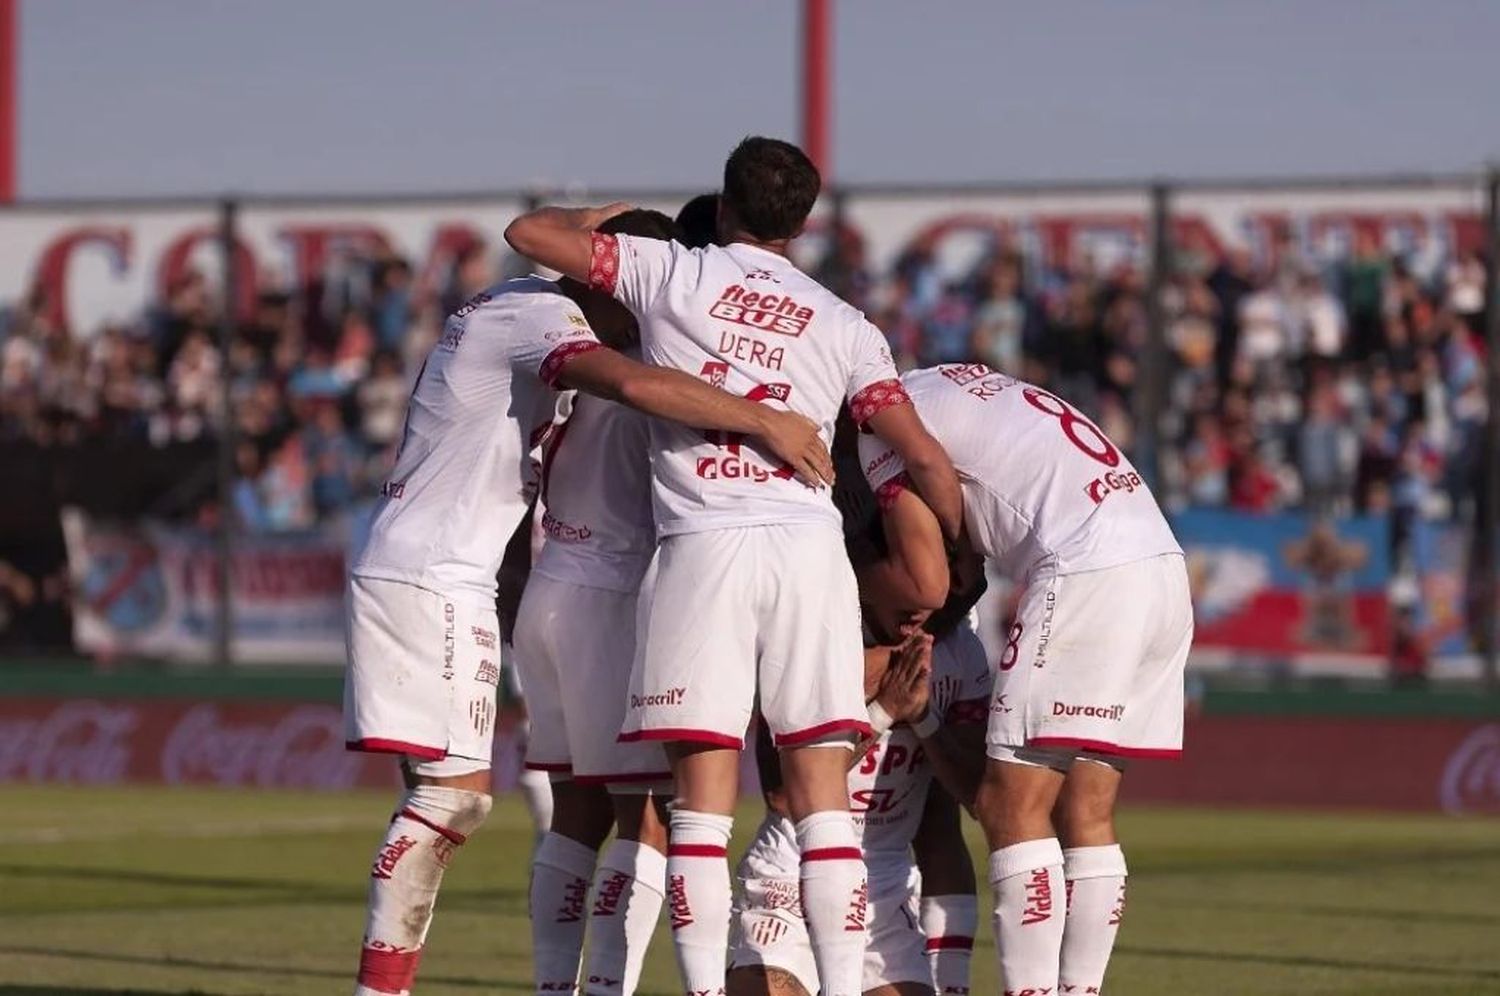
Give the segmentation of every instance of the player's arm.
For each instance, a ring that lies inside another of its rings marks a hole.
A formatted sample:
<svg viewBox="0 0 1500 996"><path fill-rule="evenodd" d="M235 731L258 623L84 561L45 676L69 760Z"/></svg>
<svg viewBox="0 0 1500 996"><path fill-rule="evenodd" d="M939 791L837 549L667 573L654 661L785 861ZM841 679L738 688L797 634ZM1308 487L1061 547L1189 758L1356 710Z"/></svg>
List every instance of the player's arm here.
<svg viewBox="0 0 1500 996"><path fill-rule="evenodd" d="M629 204L617 202L599 208L576 208L542 207L522 215L511 222L503 233L507 243L520 254L582 283L589 283L592 254L592 232L606 220L631 208Z"/></svg>
<svg viewBox="0 0 1500 996"><path fill-rule="evenodd" d="M902 606L916 610L934 611L944 606L949 594L950 572L942 531L937 518L924 501L913 490L898 487L882 490L886 494L876 493L880 505L882 532L886 542L887 555L870 563L863 570L863 578L876 590L887 594Z"/></svg>
<svg viewBox="0 0 1500 996"><path fill-rule="evenodd" d="M557 384L630 406L649 415L701 429L733 431L757 437L779 458L791 466L802 481L811 485L833 484L834 474L831 456L820 436L818 425L804 416L734 396L682 371L642 364L608 348L593 348L570 357L555 377Z"/></svg>
<svg viewBox="0 0 1500 996"><path fill-rule="evenodd" d="M912 841L914 860L921 874L923 896L974 895L977 887L972 859L963 835L960 807L950 794L939 784L934 784L929 789L919 824Z"/></svg>
<svg viewBox="0 0 1500 996"><path fill-rule="evenodd" d="M900 457L914 487L935 515L945 538L956 542L962 529L962 498L957 474L948 454L926 428L913 405L908 402L884 407L867 418L863 424Z"/></svg>
<svg viewBox="0 0 1500 996"><path fill-rule="evenodd" d="M525 515L507 544L497 576L497 612L502 640L508 643L513 643L513 633L519 605L530 574L533 526L536 503L533 498Z"/></svg>

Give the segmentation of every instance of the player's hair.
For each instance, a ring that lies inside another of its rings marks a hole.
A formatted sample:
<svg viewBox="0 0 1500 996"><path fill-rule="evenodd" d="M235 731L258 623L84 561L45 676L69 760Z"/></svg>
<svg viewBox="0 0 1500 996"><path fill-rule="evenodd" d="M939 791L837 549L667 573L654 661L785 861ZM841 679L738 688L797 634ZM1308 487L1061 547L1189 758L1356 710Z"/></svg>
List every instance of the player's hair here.
<svg viewBox="0 0 1500 996"><path fill-rule="evenodd" d="M719 196L715 191L698 195L687 202L678 212L676 220L684 232L683 244L690 248L700 248L717 243L717 220Z"/></svg>
<svg viewBox="0 0 1500 996"><path fill-rule="evenodd" d="M682 242L684 238L682 228L676 221L659 211L637 208L626 211L607 220L598 226L598 232L605 234L623 234L661 240Z"/></svg>
<svg viewBox="0 0 1500 996"><path fill-rule="evenodd" d="M790 239L799 233L819 194L821 181L818 170L802 150L788 142L752 135L744 139L732 152L725 163L722 197L740 230L757 239L768 242Z"/></svg>

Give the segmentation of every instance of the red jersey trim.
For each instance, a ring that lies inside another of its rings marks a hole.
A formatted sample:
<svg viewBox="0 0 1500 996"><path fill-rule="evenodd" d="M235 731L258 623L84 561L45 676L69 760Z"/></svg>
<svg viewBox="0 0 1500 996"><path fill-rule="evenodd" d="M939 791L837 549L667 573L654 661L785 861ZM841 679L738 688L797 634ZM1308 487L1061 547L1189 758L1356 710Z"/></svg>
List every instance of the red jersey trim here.
<svg viewBox="0 0 1500 996"><path fill-rule="evenodd" d="M682 741L736 749L743 749L743 739L713 731L685 728L655 728L620 733L617 737L617 742L626 743L648 741Z"/></svg>
<svg viewBox="0 0 1500 996"><path fill-rule="evenodd" d="M558 346L548 353L539 367L538 376L548 387L557 388L557 380L561 373L564 365L573 358L596 349L604 348L602 343L594 340L576 340Z"/></svg>
<svg viewBox="0 0 1500 996"><path fill-rule="evenodd" d="M914 483L907 472L903 471L882 484L876 489L875 494L878 508L883 512L889 511L895 504L899 496L902 492L915 489Z"/></svg>
<svg viewBox="0 0 1500 996"><path fill-rule="evenodd" d="M526 761L523 766L527 770L537 771L551 773L562 773L566 774L572 772L572 765L566 762L558 763L536 762Z"/></svg>
<svg viewBox="0 0 1500 996"><path fill-rule="evenodd" d="M1129 758L1179 759L1182 753L1182 749L1128 747L1106 742L1080 738L1060 737L1030 738L1027 742L1027 747L1044 748L1060 748L1082 750Z"/></svg>
<svg viewBox="0 0 1500 996"><path fill-rule="evenodd" d="M891 407L903 404L911 404L911 400L904 387L898 379L891 378L870 384L856 393L850 401L851 415L856 424L861 426L874 416Z"/></svg>
<svg viewBox="0 0 1500 996"><path fill-rule="evenodd" d="M591 234L591 256L587 284L592 289L614 296L619 273L619 246L617 238L610 234L595 232Z"/></svg>
<svg viewBox="0 0 1500 996"><path fill-rule="evenodd" d="M682 844L669 844L667 853L667 857L689 857L722 858L727 857L727 848L721 845L684 843Z"/></svg>
<svg viewBox="0 0 1500 996"><path fill-rule="evenodd" d="M405 754L424 760L441 760L447 757L446 749L381 738L364 738L346 742L346 750L361 752Z"/></svg>
<svg viewBox="0 0 1500 996"><path fill-rule="evenodd" d="M828 722L804 729L774 736L774 744L779 747L799 745L829 734L843 732L853 732L862 737L871 735L872 729L868 721L853 719L842 719Z"/></svg>

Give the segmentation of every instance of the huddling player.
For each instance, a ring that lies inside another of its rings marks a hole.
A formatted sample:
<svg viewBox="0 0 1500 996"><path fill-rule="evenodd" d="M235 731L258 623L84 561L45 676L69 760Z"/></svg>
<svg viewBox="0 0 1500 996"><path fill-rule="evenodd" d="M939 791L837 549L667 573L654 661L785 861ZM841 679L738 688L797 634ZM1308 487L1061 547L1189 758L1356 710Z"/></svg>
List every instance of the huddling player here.
<svg viewBox="0 0 1500 996"><path fill-rule="evenodd" d="M996 896L994 922L1005 993L1088 994L1100 990L1123 910L1126 864L1112 824L1114 806L1126 758L1177 755L1182 743L1183 671L1194 631L1187 575L1180 547L1142 479L1114 443L1063 399L975 363L912 371L901 379L925 422L953 458L962 486L965 530L973 552L1026 585L998 670L987 735L987 761L978 784L976 810L991 850L989 874ZM924 504L905 495L908 478L901 457L877 439L865 437L859 442L868 480L890 515L921 517Z"/></svg>
<svg viewBox="0 0 1500 996"><path fill-rule="evenodd" d="M372 865L367 919L356 994L398 994L410 991L444 869L455 851L482 824L490 807L490 769L498 659L496 577L505 546L526 512L523 492L533 431L550 424L558 387L571 387L687 424L753 435L810 481L831 479L831 466L815 421L737 398L687 374L634 361L600 343L620 340L634 322L625 310L581 285L533 277L492 286L451 315L417 378L395 467L384 485L367 538L353 557L347 593L346 737L352 749L397 754L408 786ZM595 229L621 207L586 213L586 224Z"/></svg>
<svg viewBox="0 0 1500 996"><path fill-rule="evenodd" d="M533 856L530 901L536 993L568 993L578 978L587 918L588 963L581 980L584 993L627 996L634 991L666 891L666 806L672 778L662 745L648 742L621 744L615 742L624 718L634 649L638 592L656 546L651 506L648 420L644 415L615 403L579 393L543 446L539 519L546 538L532 566L516 623L516 646L533 722L526 765L552 774L555 804L552 826ZM607 230L661 239L680 238L678 225L657 212L633 211L613 218ZM613 825L617 838L601 856L597 854ZM594 900L584 911L592 879Z"/></svg>
<svg viewBox="0 0 1500 996"><path fill-rule="evenodd" d="M794 480L793 469L738 433L709 433L652 422L653 507L659 539L654 578L643 593L638 646L622 740L667 742L675 781L667 871L674 944L685 989L713 996L724 988L731 894L726 855L738 785L738 755L755 701L778 746L801 857L801 886L819 978L827 996L852 996L862 990L865 873L846 793L847 750L868 727L863 696L857 591L829 494ZM727 160L718 209L720 245L690 250L679 244L594 231L599 212L544 208L513 221L505 236L519 252L622 301L638 317L646 362L690 373L767 407L803 413L830 435L839 406L848 399L856 419L896 452L952 539L959 533L962 505L951 463L908 403L880 331L789 262L786 251L812 209L821 182L816 169L796 146L750 137Z"/></svg>

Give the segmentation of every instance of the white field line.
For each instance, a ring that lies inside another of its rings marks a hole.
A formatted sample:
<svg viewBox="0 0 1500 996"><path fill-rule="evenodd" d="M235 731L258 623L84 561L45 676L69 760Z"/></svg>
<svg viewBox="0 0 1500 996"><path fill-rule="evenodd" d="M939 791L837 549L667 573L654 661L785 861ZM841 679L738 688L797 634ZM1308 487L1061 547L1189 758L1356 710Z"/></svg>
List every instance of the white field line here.
<svg viewBox="0 0 1500 996"><path fill-rule="evenodd" d="M97 826L0 828L0 845L63 843L87 841L101 841L147 837L155 839L190 839L281 836L312 832L327 832L361 829L377 830L381 817L324 816L235 822L203 822L191 823L173 822L161 825Z"/></svg>

